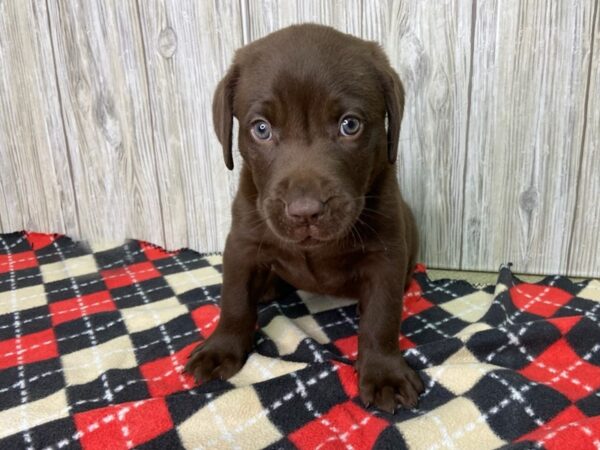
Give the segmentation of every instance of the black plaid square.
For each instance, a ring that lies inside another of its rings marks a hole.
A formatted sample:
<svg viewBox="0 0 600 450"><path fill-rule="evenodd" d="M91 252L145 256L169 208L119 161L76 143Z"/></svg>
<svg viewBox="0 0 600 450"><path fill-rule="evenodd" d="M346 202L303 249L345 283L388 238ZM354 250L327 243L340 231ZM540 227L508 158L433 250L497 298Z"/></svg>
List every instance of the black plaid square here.
<svg viewBox="0 0 600 450"><path fill-rule="evenodd" d="M402 325L403 334L416 344L420 344L429 343L437 340L450 339L458 332L466 327L469 323L462 320L439 307L434 307L425 310L418 314L413 315L403 320Z"/></svg>
<svg viewBox="0 0 600 450"><path fill-rule="evenodd" d="M60 358L52 358L46 360L29 363L22 366L22 373L20 377L19 372L19 367L15 366L4 369L0 372L0 403L3 409L9 409L21 404L23 397L23 386L26 392L28 402L33 402L64 389L66 384Z"/></svg>
<svg viewBox="0 0 600 450"><path fill-rule="evenodd" d="M475 385L467 395L477 405L486 421L498 436L507 441L514 440L534 430L550 420L570 404L564 396L547 386L536 384L514 372L506 370L495 370L483 377L480 382Z"/></svg>
<svg viewBox="0 0 600 450"><path fill-rule="evenodd" d="M323 331L331 341L335 341L339 339L354 335L356 334L358 327L358 319L355 305L343 307L317 313L313 315L314 319L320 326Z"/></svg>
<svg viewBox="0 0 600 450"><path fill-rule="evenodd" d="M45 448L50 442L62 448L82 448L73 437L77 435L77 429L71 417L65 417L38 425L31 428L24 432L16 433L2 439L2 447L8 449L35 448Z"/></svg>
<svg viewBox="0 0 600 450"><path fill-rule="evenodd" d="M88 316L60 324L55 327L55 331L60 354L64 355L104 343L121 336L127 335L128 332L123 320L119 311L110 311Z"/></svg>
<svg viewBox="0 0 600 450"><path fill-rule="evenodd" d="M217 304L220 297L221 285L212 285L210 286L194 288L182 293L177 296L180 302L185 305L191 310L205 304Z"/></svg>
<svg viewBox="0 0 600 450"><path fill-rule="evenodd" d="M196 342L202 337L195 323L189 315L176 317L176 318L166 323L161 327L155 327L136 333L131 333L130 338L135 350L136 358L140 365L153 360L170 355L169 347L171 344L177 351L188 345Z"/></svg>
<svg viewBox="0 0 600 450"><path fill-rule="evenodd" d="M91 274L83 275L76 278L66 278L44 284L46 294L48 299L48 303L75 298L102 291L107 289L101 276L97 273L93 273Z"/></svg>
<svg viewBox="0 0 600 450"><path fill-rule="evenodd" d="M47 304L41 306L25 309L21 311L18 311L18 324L21 334L29 334L41 331L50 328L52 324L49 312L49 308ZM14 313L0 315L0 341L12 338L15 334L15 329L17 317Z"/></svg>
<svg viewBox="0 0 600 450"><path fill-rule="evenodd" d="M562 336L560 332L551 322L537 321L532 323L518 324L508 328L495 329L473 335L467 342L467 347L480 361L502 367L507 367L517 370L523 368Z"/></svg>
<svg viewBox="0 0 600 450"><path fill-rule="evenodd" d="M329 364L319 364L280 378L277 383L270 383L258 384L255 388L263 406L269 410L269 418L283 433L288 434L312 421L338 403L346 401L348 397L334 372ZM316 380L321 380L317 384Z"/></svg>
<svg viewBox="0 0 600 450"><path fill-rule="evenodd" d="M108 370L93 380L83 384L76 384L67 386L66 391L67 397L74 413L87 411L93 409L130 401L140 400L150 397L149 393L146 387L146 383L138 367L126 369L116 369ZM87 367L73 368L73 370L89 371L91 365ZM92 360L87 363L94 363Z"/></svg>
<svg viewBox="0 0 600 450"><path fill-rule="evenodd" d="M41 273L39 267L31 267L29 268L25 268L12 271L0 272L0 293L4 293L25 288L38 286L41 282ZM0 299L4 302L8 301L9 297L6 295L0 295Z"/></svg>
<svg viewBox="0 0 600 450"><path fill-rule="evenodd" d="M120 309L134 307L162 300L174 296L174 292L164 278L152 278L147 280L139 281L134 284L108 289Z"/></svg>

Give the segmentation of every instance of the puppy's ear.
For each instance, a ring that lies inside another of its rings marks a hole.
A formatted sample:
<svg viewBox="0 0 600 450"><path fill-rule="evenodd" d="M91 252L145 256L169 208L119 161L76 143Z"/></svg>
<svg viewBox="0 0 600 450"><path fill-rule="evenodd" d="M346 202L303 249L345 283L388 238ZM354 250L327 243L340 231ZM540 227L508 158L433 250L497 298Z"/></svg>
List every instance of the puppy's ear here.
<svg viewBox="0 0 600 450"><path fill-rule="evenodd" d="M238 68L234 65L229 70L226 75L219 83L214 94L212 107L214 128L222 147L225 164L229 170L233 170L232 142L233 108L234 91L238 76Z"/></svg>
<svg viewBox="0 0 600 450"><path fill-rule="evenodd" d="M382 83L384 91L388 123L387 137L388 139L388 161L392 164L396 161L398 152L400 128L404 110L404 89L398 75L386 60L386 66L382 71Z"/></svg>

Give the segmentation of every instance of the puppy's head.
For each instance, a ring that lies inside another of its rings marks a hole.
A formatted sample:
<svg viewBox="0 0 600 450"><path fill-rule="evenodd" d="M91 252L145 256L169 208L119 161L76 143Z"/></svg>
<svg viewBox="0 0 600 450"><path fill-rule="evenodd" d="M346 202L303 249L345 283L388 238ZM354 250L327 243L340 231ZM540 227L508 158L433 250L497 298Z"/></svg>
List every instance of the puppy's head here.
<svg viewBox="0 0 600 450"><path fill-rule="evenodd" d="M216 133L222 145L225 162L229 169L233 169L232 148L232 117L239 119L239 150L251 173L258 193L256 206L270 228L279 238L303 246L311 246L338 239L349 232L364 207L365 197L378 174L388 165L395 163L404 101L402 84L378 45L339 32L331 28L315 25L299 25L280 30L239 50L226 76L218 85L213 102L213 115Z"/></svg>

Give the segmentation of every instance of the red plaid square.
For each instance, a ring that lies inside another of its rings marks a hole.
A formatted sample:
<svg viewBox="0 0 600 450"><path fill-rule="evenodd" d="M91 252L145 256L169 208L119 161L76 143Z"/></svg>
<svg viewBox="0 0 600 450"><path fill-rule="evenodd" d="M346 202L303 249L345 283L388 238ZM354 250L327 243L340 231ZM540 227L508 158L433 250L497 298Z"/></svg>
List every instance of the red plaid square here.
<svg viewBox="0 0 600 450"><path fill-rule="evenodd" d="M352 399L358 395L358 376L356 370L351 366L335 361L333 363L337 368L338 366L337 374L340 380L342 387L348 398Z"/></svg>
<svg viewBox="0 0 600 450"><path fill-rule="evenodd" d="M0 254L0 273L6 273L12 271L20 270L39 266L38 265L38 261L34 252L32 251L23 252L11 254Z"/></svg>
<svg viewBox="0 0 600 450"><path fill-rule="evenodd" d="M417 263L414 268L413 274L414 273L426 273L427 271L427 267L426 265L421 263Z"/></svg>
<svg viewBox="0 0 600 450"><path fill-rule="evenodd" d="M153 278L160 277L160 273L149 260L147 261L123 267L101 271L101 273L106 285L109 289L113 289L133 284L135 282L139 282Z"/></svg>
<svg viewBox="0 0 600 450"><path fill-rule="evenodd" d="M147 384L148 390L153 397L159 397L169 395L169 394L191 388L195 383L190 375L181 373L181 369L185 364L190 353L197 344L195 343L187 346L172 355L154 360L141 366L140 370Z"/></svg>
<svg viewBox="0 0 600 450"><path fill-rule="evenodd" d="M600 441L600 417L595 417L589 418L579 411L578 407L572 406L563 411L550 421L532 432L519 438L518 441L534 441L542 445L547 450L560 450L568 448L570 449L591 450L598 449L593 443Z"/></svg>
<svg viewBox="0 0 600 450"><path fill-rule="evenodd" d="M125 403L75 414L74 419L76 427L81 434L80 443L84 449L114 449L129 448L140 445L173 428L173 423L164 399L156 398L133 403Z"/></svg>
<svg viewBox="0 0 600 450"><path fill-rule="evenodd" d="M212 333L216 327L218 322L218 317L220 313L220 307L211 304L202 306L192 311L191 315L198 329L201 333L204 338L208 338Z"/></svg>
<svg viewBox="0 0 600 450"><path fill-rule="evenodd" d="M520 371L527 378L550 386L563 394L572 401L576 401L588 395L600 386L600 369L580 358L572 349L564 337L553 344L526 367Z"/></svg>
<svg viewBox="0 0 600 450"><path fill-rule="evenodd" d="M336 340L334 344L341 352L343 357L353 360L357 359L358 351L358 335L353 335L347 337ZM401 350L405 350L416 346L416 344L408 338L400 334L399 341L399 346Z"/></svg>
<svg viewBox="0 0 600 450"><path fill-rule="evenodd" d="M573 327L582 318L579 316L568 316L566 317L562 317L550 319L549 318L548 322L553 324L561 333L565 337Z"/></svg>
<svg viewBox="0 0 600 450"><path fill-rule="evenodd" d="M409 317L416 315L434 306L432 303L423 297L420 296L420 292L418 295L408 295L411 293L407 293L404 298L403 304L402 317L402 321ZM416 283L413 279L413 283L417 284Z"/></svg>
<svg viewBox="0 0 600 450"><path fill-rule="evenodd" d="M514 305L519 309L544 317L550 317L554 315L556 311L568 303L573 297L573 295L561 289L554 287L535 284L520 284L510 288L510 296Z"/></svg>
<svg viewBox="0 0 600 450"><path fill-rule="evenodd" d="M352 448L360 449L367 448L372 448L381 432L386 428L387 422L369 413L351 401L334 406L330 411L320 417L315 419L289 436L290 440L300 449L312 449L316 448L325 449Z"/></svg>
<svg viewBox="0 0 600 450"><path fill-rule="evenodd" d="M86 295L79 298L65 300L49 304L53 327L61 323L77 319L81 317L101 312L109 311L113 311L117 309L115 304L109 292L106 290Z"/></svg>
<svg viewBox="0 0 600 450"><path fill-rule="evenodd" d="M57 238L62 235L56 234L50 234L31 232L26 232L26 238L29 244L33 250L38 250L47 246L53 243Z"/></svg>
<svg viewBox="0 0 600 450"><path fill-rule="evenodd" d="M401 335L399 339L399 345L401 350L405 350L416 347L416 344L404 335Z"/></svg>
<svg viewBox="0 0 600 450"><path fill-rule="evenodd" d="M335 341L334 344L341 352L343 356L354 361L357 357L358 353L358 335L353 335L348 337L342 338Z"/></svg>
<svg viewBox="0 0 600 450"><path fill-rule="evenodd" d="M140 247L144 253L144 254L148 260L157 260L165 258L171 257L177 254L179 252L170 252L162 248L149 243L148 242L140 241Z"/></svg>
<svg viewBox="0 0 600 450"><path fill-rule="evenodd" d="M3 369L19 365L19 355L22 364L27 364L53 358L58 356L57 344L53 329L47 329L42 331L25 335L18 339L16 338L0 341L0 369Z"/></svg>

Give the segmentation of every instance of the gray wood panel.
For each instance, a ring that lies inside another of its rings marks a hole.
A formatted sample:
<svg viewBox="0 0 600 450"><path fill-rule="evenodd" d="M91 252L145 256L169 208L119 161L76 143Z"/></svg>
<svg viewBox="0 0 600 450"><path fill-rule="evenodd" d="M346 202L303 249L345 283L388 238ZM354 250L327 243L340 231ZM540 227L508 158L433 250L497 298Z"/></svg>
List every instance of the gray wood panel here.
<svg viewBox="0 0 600 450"><path fill-rule="evenodd" d="M575 275L590 277L600 277L600 6L596 5L593 47L593 55L589 69L590 82L588 90L584 142L577 188L577 196L574 225L569 250L569 258L568 273Z"/></svg>
<svg viewBox="0 0 600 450"><path fill-rule="evenodd" d="M362 0L266 0L248 0L248 13L246 17L250 40L254 40L276 30L296 23L311 22L332 26L344 32L361 35L362 21Z"/></svg>
<svg viewBox="0 0 600 450"><path fill-rule="evenodd" d="M230 203L237 181L235 174L227 170L223 161L222 152L213 130L211 108L213 91L232 60L235 49L243 45L241 18L238 2L187 2L154 0L139 1L140 15L144 38L149 80L149 98L152 108L153 131L158 168L158 181L162 203L166 237L165 244L170 248L188 246L206 251L222 250L230 222Z"/></svg>
<svg viewBox="0 0 600 450"><path fill-rule="evenodd" d="M164 241L157 177L143 48L135 0L79 0L70 2L49 1L50 20L67 140L72 164L73 180L80 219L80 232L83 237L98 240L122 239L127 236L159 242Z"/></svg>
<svg viewBox="0 0 600 450"><path fill-rule="evenodd" d="M45 2L6 2L0 2L0 229L7 231L26 229L78 233L79 231L68 157L60 108L60 99L57 87L48 18Z"/></svg>
<svg viewBox="0 0 600 450"><path fill-rule="evenodd" d="M403 81L406 93L406 103L400 138L400 151L398 163L398 176L403 194L415 213L421 236L421 248L420 259L433 267L458 267L460 263L465 152L468 115L468 93L471 57L470 50L470 36L472 12L470 2L431 2L395 0L389 3L386 9L365 15L378 17L382 24L377 39L382 45Z"/></svg>
<svg viewBox="0 0 600 450"><path fill-rule="evenodd" d="M230 204L237 185L240 161L236 151L236 170L227 172L212 125L211 108L213 90L231 62L235 49L276 29L298 22L320 22L380 43L405 83L407 102L402 130L398 174L403 193L415 212L422 236L421 260L432 267L495 270L501 262L512 261L519 272L600 276L600 109L600 21L597 0L562 2L468 0L233 0L215 1L177 0L94 0L0 1L0 232L22 229L67 233L77 238L114 241L130 235L172 248L187 246L203 251L222 250L230 222Z"/></svg>
<svg viewBox="0 0 600 450"><path fill-rule="evenodd" d="M462 269L495 270L501 261L513 261L516 271L550 273L567 271L567 253L575 209L577 179L582 145L585 102L593 10L593 2L586 0L566 2L526 2L512 0L504 2L477 2L474 35L473 66L466 181Z"/></svg>

